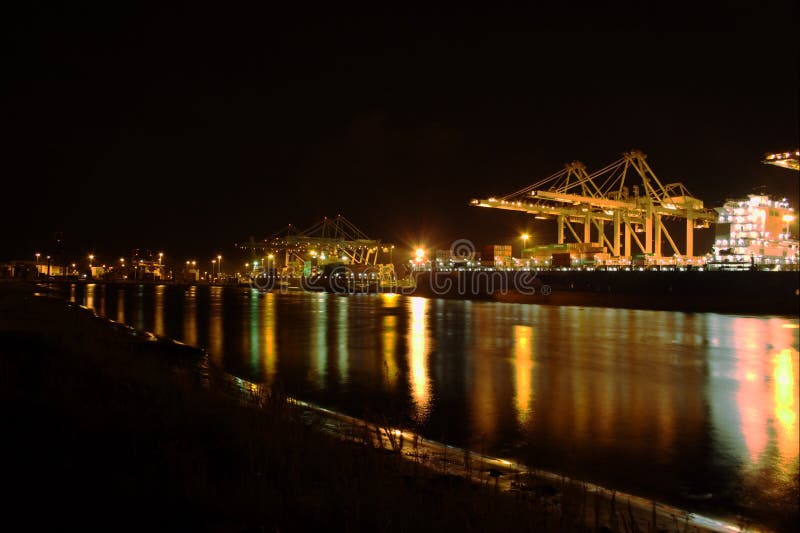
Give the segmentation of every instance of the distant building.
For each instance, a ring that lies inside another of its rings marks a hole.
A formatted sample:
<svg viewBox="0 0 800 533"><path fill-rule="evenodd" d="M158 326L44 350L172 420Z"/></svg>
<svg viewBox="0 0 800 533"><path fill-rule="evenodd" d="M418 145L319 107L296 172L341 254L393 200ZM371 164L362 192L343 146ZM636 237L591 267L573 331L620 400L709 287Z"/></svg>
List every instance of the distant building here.
<svg viewBox="0 0 800 533"><path fill-rule="evenodd" d="M60 265L53 264L53 263L49 261L47 262L41 262L36 264L35 267L38 271L40 275L56 277L62 276L66 275L67 271L66 268Z"/></svg>
<svg viewBox="0 0 800 533"><path fill-rule="evenodd" d="M162 263L163 253L157 253L150 250L134 249L131 254L133 271L133 278L144 280L162 280L166 279L166 268Z"/></svg>
<svg viewBox="0 0 800 533"><path fill-rule="evenodd" d="M796 268L798 260L798 243L797 236L791 233L792 223L797 219L794 211L785 199L779 201L771 200L768 196L751 194L747 199L729 200L721 207L715 209L719 214L716 231L712 263L722 267L726 265L755 265L772 268Z"/></svg>

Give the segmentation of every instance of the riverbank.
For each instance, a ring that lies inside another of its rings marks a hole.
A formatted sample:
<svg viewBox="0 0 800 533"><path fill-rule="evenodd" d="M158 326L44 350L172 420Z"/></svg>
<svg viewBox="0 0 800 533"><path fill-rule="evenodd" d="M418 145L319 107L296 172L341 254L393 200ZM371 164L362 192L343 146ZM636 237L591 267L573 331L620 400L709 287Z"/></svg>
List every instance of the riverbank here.
<svg viewBox="0 0 800 533"><path fill-rule="evenodd" d="M432 297L479 299L518 303L529 303L560 306L583 306L693 312L709 312L735 314L758 314L796 316L800 310L800 279L796 272L664 271L545 271L541 272L513 271L463 271L455 272L418 273L414 295Z"/></svg>
<svg viewBox="0 0 800 533"><path fill-rule="evenodd" d="M137 508L143 512L164 507L171 516L187 516L195 530L216 518L222 530L242 530L246 524L275 524L283 530L320 528L406 530L486 530L569 529L606 523L621 531L632 514L646 531L650 512L647 504L635 503L629 513L625 500L619 497L615 514L609 502L591 486L567 483L562 479L513 473L514 465L486 464L482 458L420 442L418 446L409 445L414 436L405 435L406 456L417 451L417 460L399 461L399 453L376 452L375 428L361 426L359 421L327 416L287 400L279 391L266 391L240 383L251 398L244 406L228 392L238 384L204 367L197 351L114 326L77 307L65 308L65 302L33 296L29 288L9 286L0 289L0 322L3 326L4 373L3 390L12 385L8 405L30 406L29 395L40 410L17 418L9 434L28 435L4 456L19 457L38 450L20 470L21 479L30 473L38 487L62 466L39 467L35 460L54 454L69 462L76 455L82 467L71 470L80 487L88 476L99 489L85 491L80 500L97 501L112 509L153 492L147 486L166 487ZM275 523L275 511L257 495L281 500L290 519ZM381 448L396 448L401 436L384 429ZM683 520L670 520L660 515L658 528L683 529ZM94 457L101 457L102 471L85 477L83 470L94 471ZM36 420L41 439L23 425L28 419ZM109 481L113 493L125 496L105 502ZM131 485L139 488L130 494L123 492Z"/></svg>
<svg viewBox="0 0 800 533"><path fill-rule="evenodd" d="M466 299L562 306L598 307L735 314L797 316L800 311L800 278L796 272L736 271L558 271L477 271L469 270L450 272L417 272L413 278L395 286L378 289L374 284L358 288L333 278L319 277L312 280L293 278L253 287L276 292L291 292L301 290L347 293L395 292L411 296ZM93 283L114 286L155 285L235 287L250 287L250 284L221 284L119 280L71 280L55 279L49 282L58 284Z"/></svg>

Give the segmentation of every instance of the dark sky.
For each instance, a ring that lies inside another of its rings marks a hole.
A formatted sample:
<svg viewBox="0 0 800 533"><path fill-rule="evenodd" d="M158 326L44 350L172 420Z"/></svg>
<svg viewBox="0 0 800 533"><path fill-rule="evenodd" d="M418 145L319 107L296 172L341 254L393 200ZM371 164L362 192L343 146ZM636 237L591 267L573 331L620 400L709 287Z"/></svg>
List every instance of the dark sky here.
<svg viewBox="0 0 800 533"><path fill-rule="evenodd" d="M243 11L223 3L170 9L112 2L113 7L30 7L3 16L3 162L0 257L25 257L51 246L54 230L63 232L67 249L78 256L90 250L113 257L135 247L163 249L173 258L204 257L231 250L234 242L267 235L291 222L304 228L325 215L343 214L372 236L403 244L442 244L462 236L483 243L508 241L526 226L543 242L554 238L548 225L532 225L521 216L467 207L470 198L514 191L578 158L592 171L632 148L642 149L662 182L681 181L711 207L763 184L773 194L798 200L798 174L759 163L764 153L798 147L798 12L794 3L752 3L744 10L720 7L659 10L631 3L625 9L498 11L395 8L390 12L321 12L308 3L301 12Z"/></svg>

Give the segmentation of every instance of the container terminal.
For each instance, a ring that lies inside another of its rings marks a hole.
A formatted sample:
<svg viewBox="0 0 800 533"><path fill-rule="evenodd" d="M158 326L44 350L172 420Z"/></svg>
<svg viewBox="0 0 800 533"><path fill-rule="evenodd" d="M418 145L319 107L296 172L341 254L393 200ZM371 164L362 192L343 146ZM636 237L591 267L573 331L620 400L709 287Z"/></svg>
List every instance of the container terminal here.
<svg viewBox="0 0 800 533"><path fill-rule="evenodd" d="M301 232L290 225L258 245L251 242L247 247L252 256L250 276L269 289L280 286L340 292L399 291L431 296L485 298L508 301L573 305L795 314L798 309L798 239L792 228L797 216L787 200L760 194L725 201L723 205L710 209L681 183L663 183L650 166L644 153L634 150L595 172L589 172L581 162L568 163L562 170L510 194L471 200L471 206L522 212L541 220L556 220L555 242L528 247L526 234L519 258L509 244L485 245L480 251L469 241L459 240L446 250L415 249L411 258L394 261L395 246L370 238L341 215L320 222ZM695 231L708 231L713 225L715 237L711 253L697 255L694 248ZM792 169L798 158L798 151L765 157L764 162ZM683 238L672 238L667 222L682 224ZM521 281L520 273L536 274L535 281ZM746 279L734 272L707 274L711 271L746 271Z"/></svg>
<svg viewBox="0 0 800 533"><path fill-rule="evenodd" d="M343 216L324 219L303 231L290 225L258 244L252 241L242 246L250 255L251 276L267 271L284 278L309 277L323 274L343 265L350 274L389 283L405 278L409 272L469 270L687 270L798 270L798 240L792 229L797 215L786 199L773 199L765 194L751 194L746 198L728 200L720 207L708 208L681 183L663 183L651 168L644 153L634 150L596 171L590 173L582 163L574 161L555 173L524 188L508 194L471 200L471 206L527 213L537 220L556 220L556 234L552 243L527 246L527 235L522 235L523 246L519 257L515 257L510 244L492 244L479 249L467 240L458 241L448 250L416 249L411 258L394 257L395 246L369 237ZM694 244L695 231L709 230L714 225L716 231L712 253L696 255ZM798 156L796 152L766 156L765 163L778 161L789 169ZM666 222L683 225L682 238L673 238Z"/></svg>
<svg viewBox="0 0 800 533"><path fill-rule="evenodd" d="M573 161L551 175L514 192L470 200L473 207L522 212L538 220L555 220L554 242L527 246L528 235L521 235L522 246L518 257L509 243L483 246L480 250L468 240L458 240L447 250L429 250L421 245L409 256L394 245L371 237L342 215L323 219L303 230L291 224L259 242L252 238L236 246L247 261L224 270L222 254L211 259L208 271L195 259L177 265L166 260L163 253L137 249L127 258L101 265L89 253L88 264L68 263L37 253L35 261L16 261L0 266L0 275L74 281L209 283L250 285L263 290L300 289L339 292L402 291L443 296L493 297L530 301L533 296L517 285L518 272L538 274L536 301L619 306L718 309L717 305L689 303L698 298L722 299L731 283L752 286L751 281L725 279L718 295L712 288L719 277L696 274L711 271L767 271L774 276L757 282L761 289L742 300L749 306L757 299L775 302L762 308L795 312L798 300L797 276L773 274L798 271L798 242L795 210L785 198L775 199L763 193L726 201L720 206L709 208L681 182L664 183L656 174L643 152L633 149L602 168L590 172L580 161ZM761 162L797 172L800 150L766 155ZM699 255L694 247L695 231L709 231L713 225L715 234L711 252ZM448 273L462 276L451 279L452 291L438 291L435 283ZM632 272L660 271L660 277L631 276ZM658 304L651 298L633 297L637 292L653 296L663 292ZM595 295L577 300L565 294L588 293ZM670 273L693 272L679 281ZM678 224L683 235L672 235Z"/></svg>

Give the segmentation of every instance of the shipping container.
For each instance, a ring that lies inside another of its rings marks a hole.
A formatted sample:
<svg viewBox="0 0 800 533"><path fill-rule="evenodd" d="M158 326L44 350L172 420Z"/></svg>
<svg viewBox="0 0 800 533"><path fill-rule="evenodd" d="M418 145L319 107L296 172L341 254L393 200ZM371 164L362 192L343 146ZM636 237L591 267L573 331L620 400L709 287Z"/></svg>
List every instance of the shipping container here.
<svg viewBox="0 0 800 533"><path fill-rule="evenodd" d="M553 267L571 267L571 254L567 252L563 253L553 253L551 258Z"/></svg>

